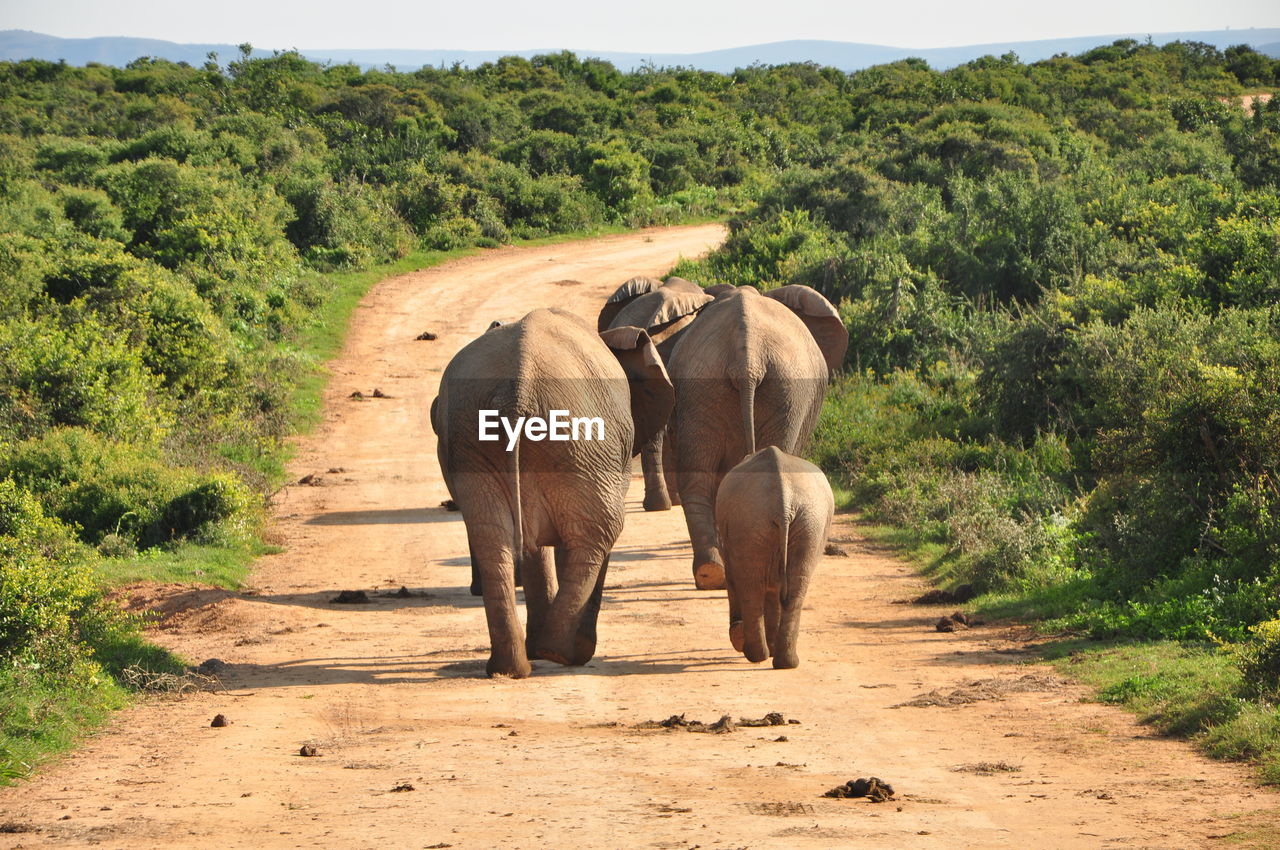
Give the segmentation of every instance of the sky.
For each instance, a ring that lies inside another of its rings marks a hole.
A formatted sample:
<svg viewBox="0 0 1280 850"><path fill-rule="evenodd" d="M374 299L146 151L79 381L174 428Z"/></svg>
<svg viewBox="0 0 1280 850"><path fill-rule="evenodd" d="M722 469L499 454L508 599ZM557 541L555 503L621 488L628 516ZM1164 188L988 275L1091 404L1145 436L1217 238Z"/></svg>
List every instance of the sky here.
<svg viewBox="0 0 1280 850"><path fill-rule="evenodd" d="M475 49L511 50L568 48L644 52L694 52L793 39L818 39L923 48L1121 33L1150 33L1280 26L1280 4L1273 0L1077 0L1042 4L1031 0L910 0L903 2L844 0L519 0L231 0L0 0L0 29L25 29L61 37L132 36L190 43L250 43L264 49L366 48Z"/></svg>

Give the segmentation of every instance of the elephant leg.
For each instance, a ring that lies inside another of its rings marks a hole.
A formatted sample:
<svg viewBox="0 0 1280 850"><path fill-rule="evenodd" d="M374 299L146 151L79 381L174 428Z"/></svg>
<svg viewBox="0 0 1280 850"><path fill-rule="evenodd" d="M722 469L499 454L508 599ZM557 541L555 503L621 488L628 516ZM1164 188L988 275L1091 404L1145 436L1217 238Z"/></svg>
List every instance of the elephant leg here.
<svg viewBox="0 0 1280 850"><path fill-rule="evenodd" d="M487 624L491 643L491 651L486 670L489 676L508 676L512 678L526 678L532 671L525 648L517 615L513 569L509 564L499 571L489 571L484 585L484 598Z"/></svg>
<svg viewBox="0 0 1280 850"><path fill-rule="evenodd" d="M471 572L471 579L469 591L471 596L483 596L482 584L483 585L481 573L474 552L469 545L469 553Z"/></svg>
<svg viewBox="0 0 1280 850"><path fill-rule="evenodd" d="M609 556L605 555L595 586L587 600L575 637L574 645L575 657L583 659L579 662L584 664L594 656L597 640L597 626L609 561Z"/></svg>
<svg viewBox="0 0 1280 850"><path fill-rule="evenodd" d="M513 531L510 517L495 513L492 519L467 521L468 542L480 575L491 650L486 669L489 676L507 676L513 678L525 678L531 674L531 666L527 656L518 614L514 577L516 560L512 550Z"/></svg>
<svg viewBox="0 0 1280 850"><path fill-rule="evenodd" d="M779 647L779 625L781 617L781 606L779 592L776 587L771 587L765 592L764 605L765 637L767 650L770 656L776 655Z"/></svg>
<svg viewBox="0 0 1280 850"><path fill-rule="evenodd" d="M483 581L481 572L479 568L473 551L469 549L469 555L471 563L471 582L469 590L471 596L483 596ZM518 561L515 566L515 576L514 583L517 588L523 586L523 575L520 564Z"/></svg>
<svg viewBox="0 0 1280 850"><path fill-rule="evenodd" d="M661 460L663 475L671 505L678 506L682 504L678 489L676 468L677 464L677 458L674 440L675 435L673 428L668 427L665 431L661 453Z"/></svg>
<svg viewBox="0 0 1280 850"><path fill-rule="evenodd" d="M669 511L672 505L663 475L662 463L663 435L660 430L641 448L641 464L644 478L645 492L643 504L644 511Z"/></svg>
<svg viewBox="0 0 1280 850"><path fill-rule="evenodd" d="M597 550L568 548L559 571L559 585L537 645L537 656L568 666L585 664L592 655L583 653L587 650L594 652L594 640L589 648L578 641L579 630L591 598L597 591L597 586L602 584L604 556Z"/></svg>
<svg viewBox="0 0 1280 850"><path fill-rule="evenodd" d="M744 631L739 595L741 590L732 570L726 570L726 580L729 609L729 632L730 642L734 650L740 653L744 651L745 642Z"/></svg>
<svg viewBox="0 0 1280 850"><path fill-rule="evenodd" d="M681 492L685 517L693 549L693 571L696 589L709 590L725 589L724 563L715 526L714 504L717 475L711 472L681 471Z"/></svg>
<svg viewBox="0 0 1280 850"><path fill-rule="evenodd" d="M753 663L758 663L769 657L766 634L764 611L764 596L757 587L754 592L746 593L741 601L743 618L741 626L743 631L743 651L746 658Z"/></svg>
<svg viewBox="0 0 1280 850"><path fill-rule="evenodd" d="M549 547L543 547L536 552L528 554L521 560L520 571L524 577L524 594L527 617L526 628L526 652L530 659L537 657L535 649L538 637L545 627L546 617L555 593L555 581L552 565L550 561L551 551Z"/></svg>
<svg viewBox="0 0 1280 850"><path fill-rule="evenodd" d="M799 618L813 570L819 558L814 555L804 559L799 563L794 562L786 565L784 594L781 599L781 613L776 641L773 646L773 667L777 669L791 669L798 666L799 660L797 648L798 640Z"/></svg>

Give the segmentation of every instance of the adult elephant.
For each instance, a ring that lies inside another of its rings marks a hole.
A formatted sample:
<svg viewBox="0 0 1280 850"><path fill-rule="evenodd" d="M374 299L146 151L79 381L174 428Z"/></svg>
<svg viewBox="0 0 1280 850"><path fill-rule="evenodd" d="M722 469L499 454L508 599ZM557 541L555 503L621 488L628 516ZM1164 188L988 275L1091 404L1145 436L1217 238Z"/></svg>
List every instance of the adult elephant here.
<svg viewBox="0 0 1280 850"><path fill-rule="evenodd" d="M619 328L600 335L577 316L557 309L534 311L519 321L491 329L458 352L446 368L431 413L441 471L463 517L473 560L480 574L491 648L486 671L492 676L528 677L531 657L569 665L584 664L594 655L598 614L609 554L622 528L631 457L668 420L674 395L665 369L648 335L639 328ZM600 426L588 425L572 439L556 439L557 410L574 419L598 419ZM523 576L527 613L527 640L523 640L516 609L515 576L517 566Z"/></svg>
<svg viewBox="0 0 1280 850"><path fill-rule="evenodd" d="M678 277L672 277L663 285L629 300L613 317L610 328L632 326L646 329L661 358L666 363L680 337L694 321L699 311L714 299L695 284ZM674 477L674 453L670 449L669 430L664 428L642 447L641 458L645 490L643 508L647 511L669 510L673 504L679 504Z"/></svg>
<svg viewBox="0 0 1280 850"><path fill-rule="evenodd" d="M770 444L790 454L801 455L815 426L826 391L830 364L841 360L848 339L836 311L822 295L807 287L788 287L784 297L767 297L751 287L737 287L706 305L675 347L668 364L676 393L675 426L678 487L694 552L693 572L698 589L724 588L724 567L714 518L715 497L722 477L745 457ZM825 331L820 338L811 331L805 316Z"/></svg>

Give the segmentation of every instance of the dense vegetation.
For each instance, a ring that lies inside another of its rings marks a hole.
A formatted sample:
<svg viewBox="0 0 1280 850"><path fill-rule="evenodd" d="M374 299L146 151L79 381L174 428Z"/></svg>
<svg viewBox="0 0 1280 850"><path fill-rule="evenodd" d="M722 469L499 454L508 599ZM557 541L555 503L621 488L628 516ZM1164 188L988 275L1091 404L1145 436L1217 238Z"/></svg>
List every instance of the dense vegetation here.
<svg viewBox="0 0 1280 850"><path fill-rule="evenodd" d="M235 62L194 67L141 58L124 69L30 61L0 64L0 753L0 774L25 772L28 756L120 697L106 674L141 659L130 623L102 599L102 578L149 576L164 567L172 578L230 581L253 547L265 495L281 476L283 438L307 411L295 390L314 376L314 339L333 340L363 280L351 270L426 260L424 252L493 245L519 238L716 215L745 204L782 152L770 150L773 122L764 117L743 119L728 78L659 72L625 77L609 65L563 55L409 74L314 65L291 53L250 61L246 53Z"/></svg>
<svg viewBox="0 0 1280 850"><path fill-rule="evenodd" d="M926 556L938 580L977 587L989 611L1050 618L1052 627L1108 638L1168 639L1226 646L1234 675L1207 686L1210 706L1191 706L1200 728L1267 727L1270 744L1241 743L1232 755L1267 755L1271 779L1280 777L1280 378L1280 101L1245 110L1233 94L1276 86L1276 63L1246 50L1121 42L1083 54L1024 66L1009 55L938 74L912 61L870 69L842 83L843 123L824 161L791 168L760 196L758 208L736 222L725 248L683 274L708 281L812 284L838 304L852 335L846 371L829 399L814 452L847 485L852 502ZM1134 687L1144 693L1162 673L1148 672Z"/></svg>
<svg viewBox="0 0 1280 850"><path fill-rule="evenodd" d="M606 63L562 54L408 73L315 65L292 53L200 67L141 59L124 68L0 62L0 705L6 741L30 741L53 734L33 719L75 690L111 704L110 675L141 652L128 622L101 600L100 576L186 552L251 548L265 493L280 476L282 439L299 419L294 390L315 366L306 339L354 286L340 274L419 254L597 228L736 214L729 244L685 275L707 282L811 283L837 301L853 335L848 371L833 393L815 450L868 514L938 548L943 579L976 583L990 599L1097 633L1230 642L1241 694L1274 702L1279 686L1280 495L1275 471L1280 448L1280 195L1280 104L1247 111L1230 98L1276 85L1278 64L1245 48L1124 43L1031 65L992 56L941 74L914 60L849 74L813 66L753 67L728 75L655 67L624 75Z"/></svg>

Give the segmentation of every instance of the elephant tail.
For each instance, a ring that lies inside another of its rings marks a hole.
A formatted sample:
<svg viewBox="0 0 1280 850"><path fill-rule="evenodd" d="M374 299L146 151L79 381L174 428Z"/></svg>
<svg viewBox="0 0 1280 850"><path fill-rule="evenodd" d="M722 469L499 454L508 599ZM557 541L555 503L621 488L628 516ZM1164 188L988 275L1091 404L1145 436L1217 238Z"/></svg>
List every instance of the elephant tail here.
<svg viewBox="0 0 1280 850"><path fill-rule="evenodd" d="M756 382L748 373L741 381L739 388L739 393L744 434L747 449L745 456L749 456L755 453L754 406Z"/></svg>
<svg viewBox="0 0 1280 850"><path fill-rule="evenodd" d="M513 569L518 587L520 583L520 564L524 551L522 504L520 481L520 470L519 457L521 440L517 438L511 451L507 453L508 465L507 472L509 479L509 485L508 492L512 494L511 514L513 522Z"/></svg>
<svg viewBox="0 0 1280 850"><path fill-rule="evenodd" d="M790 528L790 518L786 515L785 510L782 514L782 519L779 523L779 543L778 562L776 566L776 574L779 590L779 599L785 603L790 597L790 593L788 577L788 548Z"/></svg>

